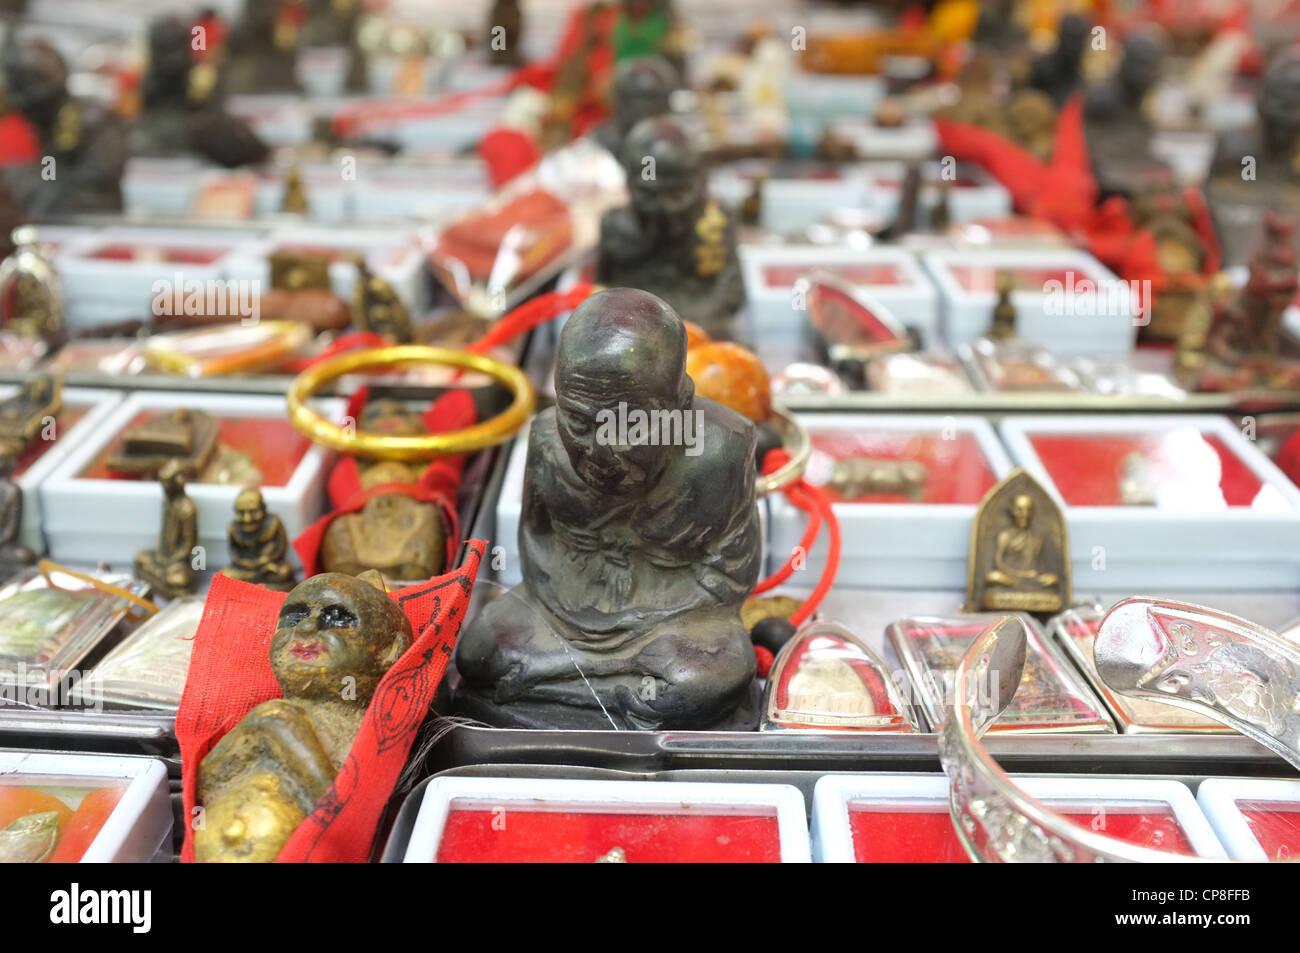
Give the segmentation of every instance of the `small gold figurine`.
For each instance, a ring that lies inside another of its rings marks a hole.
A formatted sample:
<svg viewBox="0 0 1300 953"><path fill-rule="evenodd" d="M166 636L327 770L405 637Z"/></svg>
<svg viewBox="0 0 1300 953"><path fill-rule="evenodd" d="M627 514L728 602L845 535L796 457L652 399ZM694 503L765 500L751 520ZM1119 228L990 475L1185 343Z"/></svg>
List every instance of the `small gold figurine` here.
<svg viewBox="0 0 1300 953"><path fill-rule="evenodd" d="M260 490L254 488L245 490L238 495L235 502L235 520L229 524L228 535L231 564L221 571L226 576L281 591L288 591L295 583L295 575L291 564L284 558L288 545L286 532L280 518L268 512Z"/></svg>
<svg viewBox="0 0 1300 953"><path fill-rule="evenodd" d="M36 554L21 542L23 515L23 498L21 489L13 478L15 459L7 453L0 453L0 579L7 578L25 567L33 565L37 559Z"/></svg>
<svg viewBox="0 0 1300 953"><path fill-rule="evenodd" d="M41 432L48 422L55 420L62 407L62 385L60 379L49 375L41 375L26 380L19 388L18 392L0 403L0 452L16 457L21 456Z"/></svg>
<svg viewBox="0 0 1300 953"><path fill-rule="evenodd" d="M294 587L281 608L269 652L271 668L283 696L257 706L214 746L199 767L197 796L206 820L194 837L195 858L201 862L271 862L333 783L350 749L381 678L412 643L411 627L403 611L387 594L376 572L358 577L325 572Z"/></svg>
<svg viewBox="0 0 1300 953"><path fill-rule="evenodd" d="M129 428L124 432L120 446L105 462L110 469L124 473L143 476L161 475L162 468L169 462L176 462L186 479L193 479L211 462L217 451L218 425L215 419L203 411L178 408L169 415L156 417Z"/></svg>
<svg viewBox="0 0 1300 953"><path fill-rule="evenodd" d="M363 256L358 255L355 260L358 273L352 296L353 323L358 330L374 332L390 338L400 344L410 343L412 339L412 329L408 310L394 291L390 283L381 277L371 274Z"/></svg>
<svg viewBox="0 0 1300 953"><path fill-rule="evenodd" d="M980 504L972 530L966 604L966 611L1024 611L1041 614L1059 612L1071 603L1071 593L1067 527L1058 505L1025 469L1017 468L989 491Z"/></svg>
<svg viewBox="0 0 1300 953"><path fill-rule="evenodd" d="M1014 277L1009 271L999 271L996 278L997 302L993 311L993 322L984 336L990 340L998 341L1015 339L1017 337L1016 324L1017 312L1011 298L1015 284Z"/></svg>
<svg viewBox="0 0 1300 953"><path fill-rule="evenodd" d="M853 457L848 459L837 461L833 467L827 486L835 490L846 500L854 500L871 495L892 495L903 496L918 503L923 497L929 469L919 461Z"/></svg>
<svg viewBox="0 0 1300 953"><path fill-rule="evenodd" d="M23 336L46 337L63 331L64 320L63 303L58 275L40 243L38 230L32 225L24 225L12 230L14 252L0 263L0 317L8 329Z"/></svg>
<svg viewBox="0 0 1300 953"><path fill-rule="evenodd" d="M198 542L197 508L185 493L185 478L182 466L178 461L170 460L159 470L158 477L164 492L162 523L157 550L140 551L135 558L135 573L142 580L150 584L157 593L169 598L178 598L196 590L192 559Z"/></svg>
<svg viewBox="0 0 1300 953"><path fill-rule="evenodd" d="M286 175L281 211L286 214L307 215L310 211L310 203L301 171L299 167L295 166Z"/></svg>

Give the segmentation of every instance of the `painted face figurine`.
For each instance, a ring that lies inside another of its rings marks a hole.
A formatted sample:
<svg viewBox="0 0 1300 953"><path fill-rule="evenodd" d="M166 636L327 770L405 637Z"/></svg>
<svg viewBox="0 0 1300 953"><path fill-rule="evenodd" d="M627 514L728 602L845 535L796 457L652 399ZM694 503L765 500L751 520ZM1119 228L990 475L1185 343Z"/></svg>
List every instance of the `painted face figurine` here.
<svg viewBox="0 0 1300 953"><path fill-rule="evenodd" d="M406 614L387 595L378 576L354 577L328 573L314 576L291 591L281 609L270 647L270 665L283 696L257 706L215 745L199 767L198 802L205 810L205 823L194 837L195 858L201 862L271 862L332 784L351 747L380 679L413 642Z"/></svg>
<svg viewBox="0 0 1300 953"><path fill-rule="evenodd" d="M755 429L748 420L714 402L695 397L692 381L684 372L687 338L681 321L667 304L646 292L615 288L592 296L573 313L561 334L555 377L558 403L535 418L530 433L519 541L524 583L487 603L462 633L455 660L462 679L457 705L467 715L501 726L586 729L756 727L755 659L739 610L759 576L759 544L754 485Z"/></svg>
<svg viewBox="0 0 1300 953"><path fill-rule="evenodd" d="M255 488L240 492L235 501L235 520L229 525L228 538L232 564L223 570L223 575L279 590L287 590L294 585L294 569L284 557L287 549L287 536L282 522L277 516L268 513L261 492Z"/></svg>
<svg viewBox="0 0 1300 953"><path fill-rule="evenodd" d="M683 318L702 326L713 338L731 338L733 319L744 298L732 218L707 193L707 176L698 151L682 124L668 116L642 120L626 135L622 155L631 201L630 207L610 210L602 217L598 274L601 283L645 290L665 300Z"/></svg>

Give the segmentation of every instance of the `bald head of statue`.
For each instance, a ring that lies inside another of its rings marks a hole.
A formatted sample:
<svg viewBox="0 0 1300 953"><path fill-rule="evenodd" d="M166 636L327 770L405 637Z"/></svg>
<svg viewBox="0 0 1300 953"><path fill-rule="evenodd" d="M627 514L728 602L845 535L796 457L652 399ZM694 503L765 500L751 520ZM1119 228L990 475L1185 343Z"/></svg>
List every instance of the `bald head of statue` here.
<svg viewBox="0 0 1300 953"><path fill-rule="evenodd" d="M5 95L8 106L39 126L50 125L68 97L67 86L68 71L63 58L52 45L42 39L23 43L10 41L2 52Z"/></svg>
<svg viewBox="0 0 1300 953"><path fill-rule="evenodd" d="M682 321L669 305L651 293L620 287L593 295L573 312L560 335L555 376L557 430L577 476L594 489L611 494L627 493L654 482L668 461L672 449L666 443L637 441L634 432L616 423L668 412L688 413L693 406L694 384L685 372L686 334Z"/></svg>

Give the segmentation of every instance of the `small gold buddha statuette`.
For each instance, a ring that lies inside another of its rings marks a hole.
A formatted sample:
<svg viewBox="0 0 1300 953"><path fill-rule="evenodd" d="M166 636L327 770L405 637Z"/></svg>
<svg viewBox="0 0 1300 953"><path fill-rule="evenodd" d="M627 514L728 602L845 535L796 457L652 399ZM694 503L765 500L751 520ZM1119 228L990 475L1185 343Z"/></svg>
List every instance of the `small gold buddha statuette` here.
<svg viewBox="0 0 1300 953"><path fill-rule="evenodd" d="M62 408L62 389L61 380L50 375L42 375L27 379L15 394L0 403L0 451L16 458L21 456L49 423L53 422Z"/></svg>
<svg viewBox="0 0 1300 953"><path fill-rule="evenodd" d="M387 280L371 273L363 257L357 255L356 264L358 273L352 296L353 323L358 330L374 332L388 337L400 344L410 343L413 338L409 312Z"/></svg>
<svg viewBox="0 0 1300 953"><path fill-rule="evenodd" d="M1017 313L1011 297L1015 283L1013 275L1007 271L998 271L996 281L997 301L993 311L992 323L985 335L989 340L998 341L1015 339L1017 335L1016 325Z"/></svg>
<svg viewBox="0 0 1300 953"><path fill-rule="evenodd" d="M229 577L283 591L291 589L295 583L294 570L285 557L287 549L287 537L281 518L268 512L260 489L246 489L238 495L235 504L235 520L229 524L228 535L231 564L221 571Z"/></svg>
<svg viewBox="0 0 1300 953"><path fill-rule="evenodd" d="M156 592L168 598L178 598L195 590L193 558L198 541L197 508L185 493L185 478L180 462L171 459L159 471L158 477L164 492L161 530L157 549L141 551L135 558L135 573L142 580L150 584Z"/></svg>
<svg viewBox="0 0 1300 953"><path fill-rule="evenodd" d="M1033 613L1053 613L1063 610L1071 601L1069 552L1066 524L1056 501L1023 469L1019 467L990 490L981 503L972 530L966 611L1025 611Z"/></svg>
<svg viewBox="0 0 1300 953"><path fill-rule="evenodd" d="M377 572L357 577L325 572L294 587L281 608L270 647L270 665L283 696L257 706L215 745L199 767L197 794L206 821L194 836L195 858L201 862L269 862L275 859L298 827L332 785L352 745L380 680L412 643L411 627L403 611L387 594Z"/></svg>

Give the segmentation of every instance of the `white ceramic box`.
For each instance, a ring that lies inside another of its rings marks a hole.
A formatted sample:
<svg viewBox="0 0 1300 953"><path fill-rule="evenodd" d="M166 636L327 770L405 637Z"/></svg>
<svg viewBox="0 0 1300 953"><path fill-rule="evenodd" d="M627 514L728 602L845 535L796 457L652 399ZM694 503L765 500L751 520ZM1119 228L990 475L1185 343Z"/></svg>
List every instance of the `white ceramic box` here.
<svg viewBox="0 0 1300 953"><path fill-rule="evenodd" d="M796 281L816 270L826 271L872 296L907 328L916 330L924 349L934 349L939 343L938 297L931 280L912 253L895 247L854 248L809 246L775 246L742 244L739 249L749 311L758 337L766 343L777 342L796 348L805 336L806 315L798 310L793 292Z"/></svg>
<svg viewBox="0 0 1300 953"><path fill-rule="evenodd" d="M968 223L984 219L999 219L1010 215L1013 209L1010 193L979 167L962 165L957 167L948 188L947 202L950 222L954 224ZM885 222L892 222L897 217L907 168L903 162L871 162L864 165L864 170L871 179L870 194L873 206ZM938 162L926 162L923 168L923 186L920 191L919 204L924 215L929 216L940 202L944 167Z"/></svg>
<svg viewBox="0 0 1300 953"><path fill-rule="evenodd" d="M780 233L790 233L822 221L832 213L842 209L867 209L873 207L872 179L862 167L847 164L824 178L769 178L761 183L761 226Z"/></svg>
<svg viewBox="0 0 1300 953"><path fill-rule="evenodd" d="M371 273L388 281L400 299L410 310L414 319L428 311L431 298L431 288L425 260L417 242L415 228L393 228L385 230L356 228L338 229L303 226L277 229L262 241L245 245L228 261L229 277L236 279L262 282L263 287L269 289L271 276L270 255L279 250L292 250L330 254L339 256L329 267L332 290L346 301L350 301L358 270L349 257L357 253L364 254Z"/></svg>
<svg viewBox="0 0 1300 953"><path fill-rule="evenodd" d="M127 213L168 214L185 217L192 211L209 168L196 158L178 157L137 157L130 158L127 162L122 182L124 208Z"/></svg>
<svg viewBox="0 0 1300 953"><path fill-rule="evenodd" d="M531 860L589 862L621 851L626 862L689 862L696 861L805 863L811 861L804 798L795 786L779 784L457 777L437 777L427 784L404 857L405 864L437 862L454 812L476 812L493 833L477 845L459 848L456 860ZM549 824L536 816L540 814L564 815ZM569 837L568 823L582 830L582 837ZM579 819L586 815L593 819L585 824Z"/></svg>
<svg viewBox="0 0 1300 953"><path fill-rule="evenodd" d="M1294 590L1300 585L1300 490L1227 418L1191 415L1007 416L999 429L1014 463L1026 468L1062 506L1068 527L1074 591L1196 591L1205 589Z"/></svg>
<svg viewBox="0 0 1300 953"><path fill-rule="evenodd" d="M1047 347L1058 356L1123 356L1133 351L1138 327L1148 319L1142 312L1142 286L1122 281L1087 252L1066 249L1028 250L991 249L936 250L924 256L925 265L937 286L945 338L950 349L971 343L988 331L997 299L996 287L998 271L1012 271L1018 286L1010 295L1017 313L1017 334L1022 341Z"/></svg>
<svg viewBox="0 0 1300 953"><path fill-rule="evenodd" d="M1242 861L1292 861L1300 851L1300 781L1293 780L1225 777L1205 779L1198 787L1197 801L1232 859Z"/></svg>
<svg viewBox="0 0 1300 953"><path fill-rule="evenodd" d="M269 396L157 392L134 392L97 423L95 430L66 454L44 481L39 490L46 541L52 558L82 563L103 561L120 566L131 566L136 552L157 547L163 502L162 488L153 480L98 478L85 475L135 419L146 413L167 413L179 407L203 411L219 419L274 421L286 427L284 398ZM291 540L323 513L326 476L334 454L309 443L286 481L279 485L264 484L261 488L268 511L280 517ZM234 502L242 486L190 482L185 491L197 506L199 544L205 548L207 568L214 571L229 562L227 528L233 517ZM342 417L343 401L327 400L314 403L318 413L336 421Z"/></svg>
<svg viewBox="0 0 1300 953"><path fill-rule="evenodd" d="M932 774L863 773L852 775L827 775L819 779L814 790L812 821L812 847L814 862L901 862L966 860L966 854L958 851L955 831L949 832L949 782L947 776ZM1156 849L1188 849L1200 858L1225 859L1225 850L1188 788L1179 781L1085 776L1012 776L1017 786L1052 809L1082 823L1095 832ZM855 835L850 817L854 809L899 816L890 821L907 836L893 843L893 831L885 830L892 843L868 842L872 829L864 823ZM1121 818L1138 815L1133 831ZM937 856L926 858L927 849ZM1178 832L1186 841L1179 844Z"/></svg>
<svg viewBox="0 0 1300 953"><path fill-rule="evenodd" d="M259 238L257 232L240 230L197 230L115 227L103 229L81 241L71 240L56 252L53 261L59 275L64 302L66 324L71 331L85 330L100 324L152 319L158 282L166 282L169 289L180 281L183 287L192 282L220 281L229 277L228 266L237 249Z"/></svg>
<svg viewBox="0 0 1300 953"><path fill-rule="evenodd" d="M67 792L73 789L92 790L98 788L125 786L124 793L80 859L79 863L145 863L170 858L173 823L166 766L158 759L131 756L0 750L0 785L13 785Z"/></svg>
<svg viewBox="0 0 1300 953"><path fill-rule="evenodd" d="M359 166L353 187L354 211L358 220L395 220L417 218L436 221L454 213L466 211L487 200L492 191L486 166L478 160L458 160L438 165L430 163L407 167L390 164L371 164Z"/></svg>
<svg viewBox="0 0 1300 953"><path fill-rule="evenodd" d="M71 421L64 429L57 428L53 444L43 450L19 475L17 481L23 495L23 515L21 542L39 555L46 551L42 522L40 490L45 480L68 454L98 431L106 418L122 399L122 392L99 389L79 388L64 388L62 392L63 410L60 415ZM0 386L0 400L7 399L17 391L17 386Z"/></svg>
<svg viewBox="0 0 1300 953"><path fill-rule="evenodd" d="M979 501L988 490L1011 470L1011 463L990 425L982 418L971 416L808 414L797 417L811 435L814 451L804 478L820 486L834 479L836 460L850 459L919 462L927 470L921 485L902 485L862 496L866 502L832 501L841 526L842 548L837 584L881 588L959 589L965 586L971 529ZM789 558L799 544L807 526L807 515L778 493L770 499L770 571ZM806 556L804 578L818 579L825 562L826 545L824 528L821 539Z"/></svg>
<svg viewBox="0 0 1300 953"><path fill-rule="evenodd" d="M853 118L842 119L831 125L831 133L839 140L852 146L857 157L866 160L894 160L917 161L929 159L940 145L932 123L928 118L912 118L897 126L880 126L860 115Z"/></svg>

